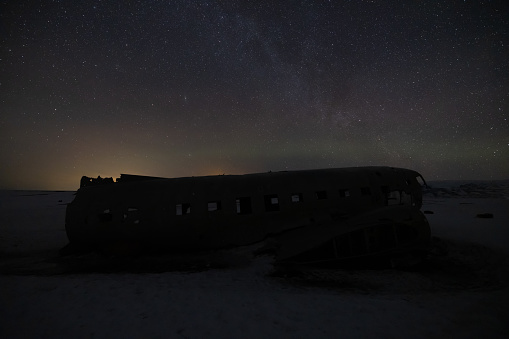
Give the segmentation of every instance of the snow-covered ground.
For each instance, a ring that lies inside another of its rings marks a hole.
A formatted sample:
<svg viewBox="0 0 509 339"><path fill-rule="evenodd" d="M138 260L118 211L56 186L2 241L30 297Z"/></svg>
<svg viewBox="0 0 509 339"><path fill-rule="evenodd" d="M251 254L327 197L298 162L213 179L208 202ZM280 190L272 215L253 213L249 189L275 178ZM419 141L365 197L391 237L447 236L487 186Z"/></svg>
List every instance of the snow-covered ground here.
<svg viewBox="0 0 509 339"><path fill-rule="evenodd" d="M269 256L252 257L252 247L212 254L208 261L194 257L189 260L200 263L191 269L165 269L151 263L148 269L141 269L151 258L140 259L135 263L136 269L89 269L67 270L66 262L51 260L67 242L64 228L65 204L73 200L73 192L0 191L0 338L52 338L56 337L93 338L119 337L128 338L311 338L322 337L357 338L508 338L509 331L509 182L468 182L430 183L434 187L426 193L423 207L435 237L433 251L425 264L414 270L308 270L297 273L275 270ZM477 218L491 214L492 218Z"/></svg>

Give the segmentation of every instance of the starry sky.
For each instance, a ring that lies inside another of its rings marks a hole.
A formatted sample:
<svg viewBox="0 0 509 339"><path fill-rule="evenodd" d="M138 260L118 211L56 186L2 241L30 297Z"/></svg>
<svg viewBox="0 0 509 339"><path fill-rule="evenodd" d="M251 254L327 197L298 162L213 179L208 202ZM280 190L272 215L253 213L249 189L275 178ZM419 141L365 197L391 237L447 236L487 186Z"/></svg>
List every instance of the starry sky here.
<svg viewBox="0 0 509 339"><path fill-rule="evenodd" d="M81 176L118 177L120 173L172 177L337 167L383 165L409 168L419 171L427 180L454 179L509 179L509 5L504 1L246 1L178 0L156 1L19 1L0 1L0 189L78 189Z"/></svg>

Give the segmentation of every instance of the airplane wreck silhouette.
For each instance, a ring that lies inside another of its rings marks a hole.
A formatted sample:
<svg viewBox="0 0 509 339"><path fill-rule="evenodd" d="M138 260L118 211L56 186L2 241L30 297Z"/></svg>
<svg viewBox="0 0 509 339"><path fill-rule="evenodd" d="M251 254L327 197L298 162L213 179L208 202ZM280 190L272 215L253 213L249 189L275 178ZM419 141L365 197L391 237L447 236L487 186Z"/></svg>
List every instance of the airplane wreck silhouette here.
<svg viewBox="0 0 509 339"><path fill-rule="evenodd" d="M179 252L221 249L253 244L270 238L277 263L306 264L315 265L345 263L360 259L369 261L388 260L392 265L407 264L423 258L429 249L431 234L429 224L421 211L423 178L418 172L407 169L388 167L344 168L275 172L251 174L171 178L164 178L122 174L114 183L112 178L91 178L83 177L75 198L66 208L66 231L71 247L111 252Z"/></svg>

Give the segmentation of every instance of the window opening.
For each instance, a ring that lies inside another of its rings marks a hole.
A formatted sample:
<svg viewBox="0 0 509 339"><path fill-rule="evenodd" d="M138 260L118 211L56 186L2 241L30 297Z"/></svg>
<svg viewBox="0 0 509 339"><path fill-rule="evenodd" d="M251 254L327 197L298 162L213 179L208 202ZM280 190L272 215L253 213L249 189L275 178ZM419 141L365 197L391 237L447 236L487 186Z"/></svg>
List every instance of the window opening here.
<svg viewBox="0 0 509 339"><path fill-rule="evenodd" d="M177 204L176 207L176 215L185 215L190 214L191 203L183 203L181 204Z"/></svg>
<svg viewBox="0 0 509 339"><path fill-rule="evenodd" d="M340 197L344 198L349 197L350 197L350 193L348 189L340 189L339 192Z"/></svg>
<svg viewBox="0 0 509 339"><path fill-rule="evenodd" d="M317 191L316 194L317 199L320 200L327 199L327 192L325 191Z"/></svg>
<svg viewBox="0 0 509 339"><path fill-rule="evenodd" d="M124 210L123 217L124 222L131 222L139 217L140 214L138 208L134 207L128 207L126 212Z"/></svg>
<svg viewBox="0 0 509 339"><path fill-rule="evenodd" d="M412 195L407 193L403 191L402 191L400 196L401 200L400 203L406 205L412 205Z"/></svg>
<svg viewBox="0 0 509 339"><path fill-rule="evenodd" d="M303 200L303 198L302 193L293 193L291 196L291 202L293 203L302 202Z"/></svg>
<svg viewBox="0 0 509 339"><path fill-rule="evenodd" d="M272 194L270 195L266 195L264 196L265 206L265 210L268 211L279 211L279 202L277 194Z"/></svg>
<svg viewBox="0 0 509 339"><path fill-rule="evenodd" d="M236 198L236 213L239 214L248 214L252 213L251 200L251 198L249 197L238 197L240 198Z"/></svg>
<svg viewBox="0 0 509 339"><path fill-rule="evenodd" d="M361 195L366 196L367 196L371 195L371 191L370 187L362 187L361 190Z"/></svg>
<svg viewBox="0 0 509 339"><path fill-rule="evenodd" d="M387 196L387 204L390 205L399 205L401 201L401 196L399 191L391 191Z"/></svg>
<svg viewBox="0 0 509 339"><path fill-rule="evenodd" d="M221 202L219 201L210 201L212 202L208 202L208 211L211 212L221 210Z"/></svg>
<svg viewBox="0 0 509 339"><path fill-rule="evenodd" d="M100 214L99 215L99 219L103 222L111 222L113 220L113 216L110 209L106 209Z"/></svg>

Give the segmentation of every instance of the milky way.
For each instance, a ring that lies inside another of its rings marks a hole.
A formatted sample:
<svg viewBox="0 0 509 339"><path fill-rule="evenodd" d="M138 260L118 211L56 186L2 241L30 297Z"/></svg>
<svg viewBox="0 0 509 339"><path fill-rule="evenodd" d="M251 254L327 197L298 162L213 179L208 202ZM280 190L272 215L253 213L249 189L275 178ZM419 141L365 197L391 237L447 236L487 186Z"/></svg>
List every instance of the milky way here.
<svg viewBox="0 0 509 339"><path fill-rule="evenodd" d="M509 10L504 1L422 1L416 2L346 1L2 1L0 11L1 28L0 83L0 188L77 189L81 175L118 177L121 172L168 177L215 174L229 174L314 168L383 165L412 168L428 179L505 179L509 178L508 63Z"/></svg>

